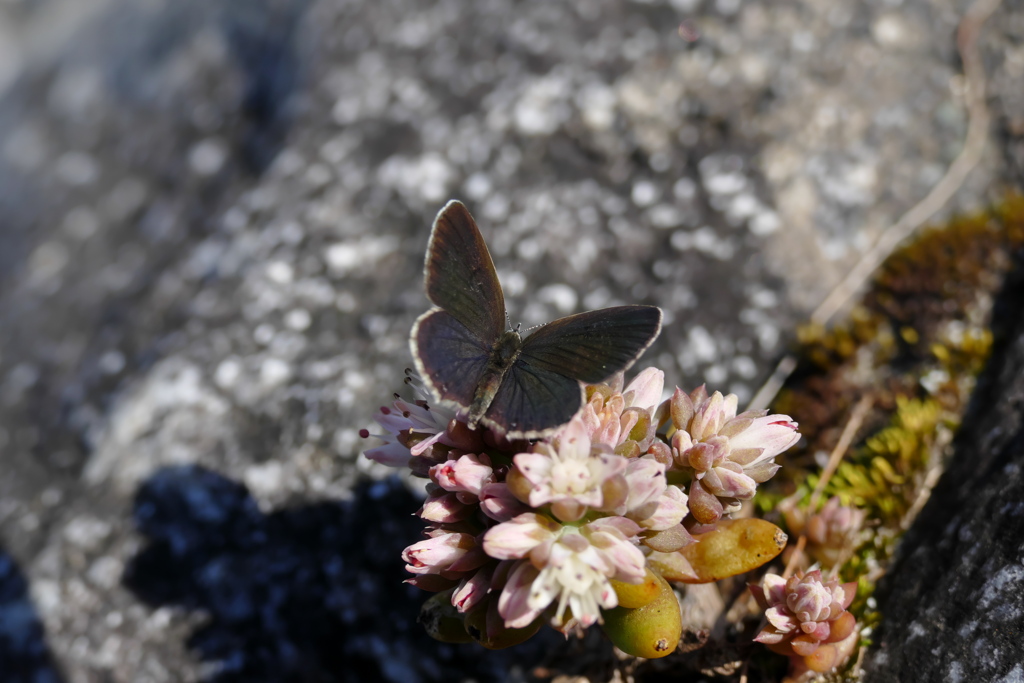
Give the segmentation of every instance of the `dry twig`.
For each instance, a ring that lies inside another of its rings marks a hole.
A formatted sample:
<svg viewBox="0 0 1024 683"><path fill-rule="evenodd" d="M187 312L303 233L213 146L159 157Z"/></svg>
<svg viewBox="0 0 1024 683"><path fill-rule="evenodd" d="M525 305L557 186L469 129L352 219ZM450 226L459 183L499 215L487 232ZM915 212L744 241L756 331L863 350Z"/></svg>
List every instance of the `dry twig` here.
<svg viewBox="0 0 1024 683"><path fill-rule="evenodd" d="M873 401L870 396L864 396L854 407L837 443L831 452L828 461L810 498L808 505L808 514L812 514L816 511L824 490L853 441L854 437L861 426ZM802 531L799 536L795 547L782 575L784 579L791 576L803 554L803 550L806 545L806 532Z"/></svg>
<svg viewBox="0 0 1024 683"><path fill-rule="evenodd" d="M883 230L875 242L834 289L826 297L810 316L810 323L825 325L841 310L860 289L875 270L898 245L942 209L960 187L981 159L989 134L990 117L985 101L986 76L977 41L984 22L993 14L1002 0L976 0L967 10L958 27L957 43L964 69L965 97L968 116L968 128L962 150L939 181L926 196L909 210L894 224ZM779 362L772 374L750 402L749 409L762 409L768 406L796 366L796 357L790 352Z"/></svg>

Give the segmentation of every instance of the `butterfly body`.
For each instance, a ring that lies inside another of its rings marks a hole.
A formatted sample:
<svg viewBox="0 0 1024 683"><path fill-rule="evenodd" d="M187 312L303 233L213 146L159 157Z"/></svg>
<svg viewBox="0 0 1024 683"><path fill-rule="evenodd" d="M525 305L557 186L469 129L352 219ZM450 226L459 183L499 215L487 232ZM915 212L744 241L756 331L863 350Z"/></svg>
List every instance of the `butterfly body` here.
<svg viewBox="0 0 1024 683"><path fill-rule="evenodd" d="M521 353L522 339L519 333L514 330L508 330L501 335L491 354L469 408L467 424L470 428L474 428L485 415L503 381Z"/></svg>
<svg viewBox="0 0 1024 683"><path fill-rule="evenodd" d="M426 294L436 306L419 317L413 328L410 343L417 370L438 401L460 410L471 429L482 423L513 438L537 438L546 435L572 418L585 399L581 382L597 383L630 366L660 331L661 311L652 306L623 306L572 315L542 326L523 340L517 330L507 329L503 295L491 258L477 226L465 206L453 200L442 209L434 223L425 263Z"/></svg>

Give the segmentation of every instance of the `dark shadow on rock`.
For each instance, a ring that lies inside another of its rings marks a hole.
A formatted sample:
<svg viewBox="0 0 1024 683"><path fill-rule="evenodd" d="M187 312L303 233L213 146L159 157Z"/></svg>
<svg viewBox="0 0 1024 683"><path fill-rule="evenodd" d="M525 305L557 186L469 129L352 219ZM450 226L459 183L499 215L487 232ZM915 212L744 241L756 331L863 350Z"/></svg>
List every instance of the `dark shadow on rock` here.
<svg viewBox="0 0 1024 683"><path fill-rule="evenodd" d="M217 682L390 681L409 683L471 679L479 681L503 680L516 666L538 661L551 641L545 637L505 652L491 653L473 645L453 646L432 641L415 621L426 594L402 583L406 577L400 550L419 539L422 523L412 515L419 503L396 481L360 484L351 501L319 503L263 514L244 486L198 466L161 469L138 490L134 512L137 526L149 542L127 566L124 582L141 600L154 607L172 605L206 612L210 621L194 633L188 645L215 670L208 680Z"/></svg>
<svg viewBox="0 0 1024 683"><path fill-rule="evenodd" d="M42 626L29 596L27 583L11 556L0 547L0 680L4 683L57 683L62 680L58 674L47 647Z"/></svg>
<svg viewBox="0 0 1024 683"><path fill-rule="evenodd" d="M78 495L80 475L103 418L126 383L184 344L186 330L205 325L194 304L220 300L222 273L212 258L195 274L190 269L200 243L216 251L232 240L221 219L285 144L297 102L303 99L305 66L313 46L301 35L310 0L113 0L100 9L63 41L26 60L24 72L0 97L0 147L29 135L32 164L0 152L0 380L14 397L0 402L0 423L11 426L12 444L3 453L3 481L29 499L45 487L56 487L64 497ZM31 282L32 252L51 242L63 267L41 288ZM60 158L81 153L91 179L80 184L59 181ZM69 238L66 218L85 215L89 239ZM34 534L10 534L10 549L22 558L21 542L36 543ZM196 151L214 150L204 171L196 170ZM5 375L16 366L21 374L12 383ZM225 307L225 317L215 316L222 325L233 313ZM47 529L52 520L45 514L39 528Z"/></svg>

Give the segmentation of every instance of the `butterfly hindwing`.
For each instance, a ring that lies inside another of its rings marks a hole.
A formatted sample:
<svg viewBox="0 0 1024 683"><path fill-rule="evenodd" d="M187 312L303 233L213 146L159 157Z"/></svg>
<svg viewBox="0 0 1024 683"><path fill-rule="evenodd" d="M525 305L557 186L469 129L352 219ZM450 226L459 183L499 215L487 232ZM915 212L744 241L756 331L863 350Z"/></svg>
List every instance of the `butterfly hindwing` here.
<svg viewBox="0 0 1024 683"><path fill-rule="evenodd" d="M483 420L486 424L504 431L509 438L536 438L569 421L582 405L583 389L579 381L554 371L534 366L520 357L505 376Z"/></svg>
<svg viewBox="0 0 1024 683"><path fill-rule="evenodd" d="M466 407L473 401L474 394L483 377L491 351L491 344L487 343L448 312L435 308L420 316L413 328L411 337L413 355L417 371L429 384L439 399Z"/></svg>
<svg viewBox="0 0 1024 683"><path fill-rule="evenodd" d="M650 306L620 306L582 313L559 319L541 327L524 340L517 364L521 362L536 370L555 373L589 383L602 382L613 374L628 369L651 343L660 331L662 314L659 308Z"/></svg>
<svg viewBox="0 0 1024 683"><path fill-rule="evenodd" d="M425 281L427 296L435 305L442 308L483 341L493 345L506 327L506 316L503 295L492 260L477 225L466 207L460 202L452 200L438 213L433 226L425 263Z"/></svg>

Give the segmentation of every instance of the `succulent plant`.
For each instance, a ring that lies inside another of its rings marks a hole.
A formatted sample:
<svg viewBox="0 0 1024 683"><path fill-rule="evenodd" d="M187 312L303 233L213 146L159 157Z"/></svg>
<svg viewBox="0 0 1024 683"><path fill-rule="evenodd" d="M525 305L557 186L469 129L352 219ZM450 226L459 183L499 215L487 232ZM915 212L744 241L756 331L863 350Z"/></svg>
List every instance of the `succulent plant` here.
<svg viewBox="0 0 1024 683"><path fill-rule="evenodd" d="M679 606L665 577L678 582L708 582L754 569L781 552L786 535L766 521L722 519L735 509L731 502L752 497L757 485L779 469L772 459L800 438L790 418L764 412L736 415L737 398L699 389L688 395L677 389L669 401L661 402L665 375L650 367L625 386L621 376L586 388L588 400L574 418L549 437L533 441L509 441L488 429L468 430L462 416L436 412L425 399L410 402L399 399L377 417L386 444L366 451L367 457L386 465L405 468L429 480L420 516L427 524L426 539L407 547L403 555L414 586L446 596L429 601L422 619L433 635L454 642L452 619L462 615L465 632L489 649L519 643L545 621L563 633L601 623L617 645L630 654L647 657L662 656L674 650L681 631ZM692 515L685 485L716 502L702 507L713 514ZM456 611L441 610L438 602L446 600Z"/></svg>
<svg viewBox="0 0 1024 683"><path fill-rule="evenodd" d="M774 651L798 660L798 664L819 672L829 671L840 663L842 650L834 644L845 641L855 633L856 621L853 615L846 610L856 595L856 582L840 584L835 577L824 579L819 569L805 573L798 572L787 579L771 573L766 574L761 585L750 584L749 589L760 607L765 610L765 616L768 622L754 638Z"/></svg>

